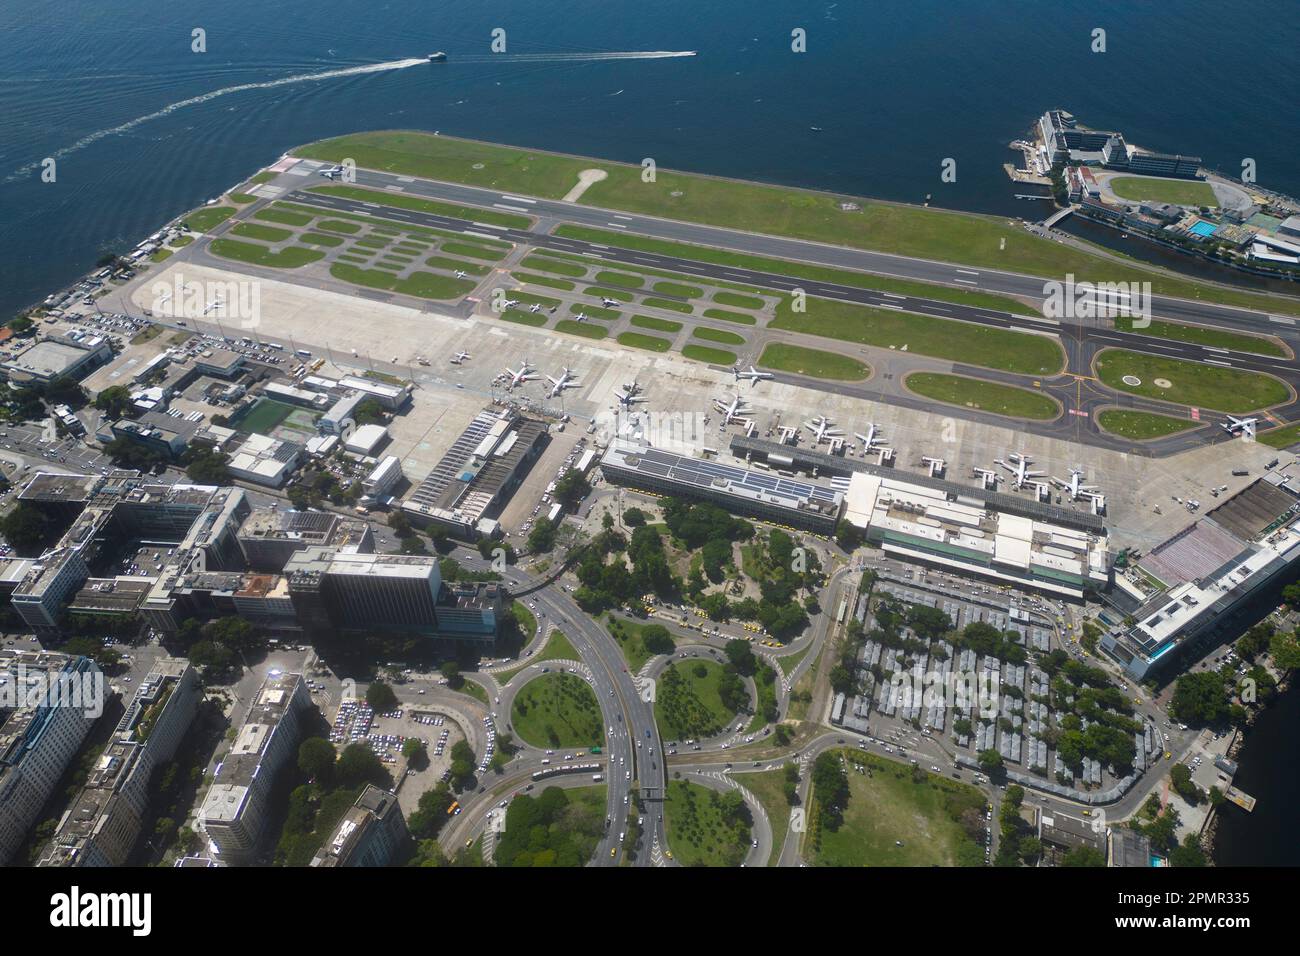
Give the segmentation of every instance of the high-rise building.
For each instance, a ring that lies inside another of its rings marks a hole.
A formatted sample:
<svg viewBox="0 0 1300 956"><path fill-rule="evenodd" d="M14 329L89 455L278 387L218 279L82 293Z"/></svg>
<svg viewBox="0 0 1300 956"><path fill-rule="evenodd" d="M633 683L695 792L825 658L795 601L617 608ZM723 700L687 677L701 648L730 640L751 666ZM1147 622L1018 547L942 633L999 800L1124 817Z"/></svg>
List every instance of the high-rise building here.
<svg viewBox="0 0 1300 956"><path fill-rule="evenodd" d="M0 657L0 865L7 864L24 840L89 731L104 710L108 688L99 667L89 658L42 652L23 652Z"/></svg>
<svg viewBox="0 0 1300 956"><path fill-rule="evenodd" d="M215 848L220 862L238 864L250 862L255 858L266 829L269 797L279 771L294 759L300 739L303 714L313 705L301 675L273 671L259 689L231 750L220 764L199 815L199 824Z"/></svg>
<svg viewBox="0 0 1300 956"><path fill-rule="evenodd" d="M62 817L55 834L40 861L40 866L125 866L140 835L149 809L151 783L157 770L173 758L196 713L202 690L197 676L186 660L166 658L157 661L148 676L142 681L80 793Z"/></svg>
<svg viewBox="0 0 1300 956"><path fill-rule="evenodd" d="M354 805L344 815L333 832L310 863L314 867L381 867L394 864L399 851L409 842L409 832L396 795L371 785L366 785Z"/></svg>

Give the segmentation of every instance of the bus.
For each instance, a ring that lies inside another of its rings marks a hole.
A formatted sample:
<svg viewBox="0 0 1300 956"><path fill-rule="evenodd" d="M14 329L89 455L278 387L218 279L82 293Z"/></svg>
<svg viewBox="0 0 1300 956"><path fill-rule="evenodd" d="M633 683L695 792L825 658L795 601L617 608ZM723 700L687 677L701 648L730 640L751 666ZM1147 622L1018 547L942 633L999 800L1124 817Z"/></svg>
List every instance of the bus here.
<svg viewBox="0 0 1300 956"><path fill-rule="evenodd" d="M458 801L453 800L447 810L447 815L453 815L459 806Z"/></svg>
<svg viewBox="0 0 1300 956"><path fill-rule="evenodd" d="M591 775L593 782L601 782L603 779L603 775L599 773Z"/></svg>

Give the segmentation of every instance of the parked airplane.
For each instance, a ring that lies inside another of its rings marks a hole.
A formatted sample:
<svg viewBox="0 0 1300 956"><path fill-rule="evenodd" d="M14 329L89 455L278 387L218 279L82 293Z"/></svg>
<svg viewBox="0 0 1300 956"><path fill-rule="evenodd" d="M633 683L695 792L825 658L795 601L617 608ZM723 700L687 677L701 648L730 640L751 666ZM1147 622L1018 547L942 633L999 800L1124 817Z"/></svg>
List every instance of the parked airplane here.
<svg viewBox="0 0 1300 956"><path fill-rule="evenodd" d="M746 411L748 404L737 394L729 401L722 399L715 400L714 405L723 416L723 425L729 424L736 421L744 421L742 413Z"/></svg>
<svg viewBox="0 0 1300 956"><path fill-rule="evenodd" d="M751 382L751 387L756 386L759 381L774 378L773 373L758 370L751 364L746 372L738 367L733 367L732 369L734 380L738 382L743 379L747 379Z"/></svg>
<svg viewBox="0 0 1300 956"><path fill-rule="evenodd" d="M1230 434L1235 434L1241 431L1242 437L1250 440L1254 439L1258 418L1237 419L1229 414L1227 422L1221 423L1221 427Z"/></svg>
<svg viewBox="0 0 1300 956"><path fill-rule="evenodd" d="M623 303L617 300L606 297L602 297L602 307L609 308L620 307Z"/></svg>
<svg viewBox="0 0 1300 956"><path fill-rule="evenodd" d="M547 397L552 398L559 397L566 389L571 388L578 387L578 384L568 368L564 367L559 378L547 376L547 380L551 385Z"/></svg>
<svg viewBox="0 0 1300 956"><path fill-rule="evenodd" d="M825 416L819 416L809 421L804 423L804 427L811 431L814 441L814 445L819 444L832 438L842 436L842 431L833 426L833 421Z"/></svg>
<svg viewBox="0 0 1300 956"><path fill-rule="evenodd" d="M535 304L530 307L529 312L532 313L537 313L541 311L542 306L539 304Z"/></svg>
<svg viewBox="0 0 1300 956"><path fill-rule="evenodd" d="M1079 467L1070 468L1070 478L1067 480L1054 477L1050 479L1052 484L1061 489L1067 491L1071 499L1076 501L1082 498L1092 499L1099 496L1098 487L1091 485L1082 484L1083 472Z"/></svg>
<svg viewBox="0 0 1300 956"><path fill-rule="evenodd" d="M1043 471L1030 470L1028 466L1032 463L1032 457L1017 453L1013 453L1005 460L997 458L996 463L1013 474L1013 488L1018 490L1025 486L1030 479L1046 475Z"/></svg>
<svg viewBox="0 0 1300 956"><path fill-rule="evenodd" d="M522 364L520 369L516 371L508 368L502 373L500 377L506 380L506 388L511 389L521 386L526 382L537 378L532 367L529 362L525 360Z"/></svg>
<svg viewBox="0 0 1300 956"><path fill-rule="evenodd" d="M869 453L876 446L883 443L885 439L881 433L879 427L874 423L870 423L867 434L858 433L854 433L855 437L861 441L864 454Z"/></svg>
<svg viewBox="0 0 1300 956"><path fill-rule="evenodd" d="M463 279L467 278L467 273L462 270L456 270L454 274L456 278Z"/></svg>
<svg viewBox="0 0 1300 956"><path fill-rule="evenodd" d="M515 299L506 299L502 304L502 311L510 309L519 304L519 300Z"/></svg>
<svg viewBox="0 0 1300 956"><path fill-rule="evenodd" d="M640 396L641 388L638 383L634 382L624 384L622 391L617 391L616 396L620 405L626 408L630 408L633 403L646 401L646 399Z"/></svg>
<svg viewBox="0 0 1300 956"><path fill-rule="evenodd" d="M459 365L471 357L470 353L462 350L462 351L457 352L451 360L452 364L456 364Z"/></svg>
<svg viewBox="0 0 1300 956"><path fill-rule="evenodd" d="M580 311L575 317L575 321L580 323L584 321L588 318L584 311Z"/></svg>

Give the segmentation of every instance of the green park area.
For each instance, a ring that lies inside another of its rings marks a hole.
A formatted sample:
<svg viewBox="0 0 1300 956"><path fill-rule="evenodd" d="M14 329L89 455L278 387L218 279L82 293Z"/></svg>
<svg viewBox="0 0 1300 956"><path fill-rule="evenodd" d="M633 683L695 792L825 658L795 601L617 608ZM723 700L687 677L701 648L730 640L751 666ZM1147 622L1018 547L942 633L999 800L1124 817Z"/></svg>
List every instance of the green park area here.
<svg viewBox="0 0 1300 956"><path fill-rule="evenodd" d="M189 229L196 232L207 232L219 225L236 212L235 208L227 206L205 206L190 214L184 221L185 226Z"/></svg>
<svg viewBox="0 0 1300 956"><path fill-rule="evenodd" d="M1279 404L1290 399L1290 390L1282 381L1266 374L1119 349L1107 349L1100 353L1095 362L1096 374L1104 384L1116 390L1179 404L1233 413L1246 412ZM1129 384L1123 380L1127 377L1138 384Z"/></svg>
<svg viewBox="0 0 1300 956"><path fill-rule="evenodd" d="M810 298L805 301L806 311L796 312L790 299L786 298L778 305L776 318L769 324L770 328L799 332L884 348L905 349L913 353L1022 374L1046 375L1058 373L1064 365L1064 356L1058 342L1045 336L833 300Z"/></svg>
<svg viewBox="0 0 1300 956"><path fill-rule="evenodd" d="M212 241L210 249L215 256L256 265L280 268L298 268L321 259L325 253L318 250L303 247L291 246L277 252L265 246L222 237Z"/></svg>
<svg viewBox="0 0 1300 956"><path fill-rule="evenodd" d="M537 795L523 794L513 799L506 812L505 828L495 844L493 859L498 867L583 867L589 862L604 831L607 791L604 785L571 788L547 787Z"/></svg>
<svg viewBox="0 0 1300 956"><path fill-rule="evenodd" d="M1135 440L1148 440L1163 437L1196 427L1199 423L1189 419L1184 419L1152 413L1119 409L1109 409L1098 413L1097 422L1102 429L1115 435Z"/></svg>
<svg viewBox="0 0 1300 956"><path fill-rule="evenodd" d="M785 837L789 830L792 807L798 804L796 787L798 779L798 764L790 763L778 769L743 773L734 776L735 781L751 792L762 806L774 835L767 865L774 866L779 858Z"/></svg>
<svg viewBox="0 0 1300 956"><path fill-rule="evenodd" d="M611 635L617 642L624 655L630 672L639 672L642 666L653 656L660 654L671 654L676 645L672 634L664 625L643 623L617 618L611 614L607 616L607 627Z"/></svg>
<svg viewBox="0 0 1300 956"><path fill-rule="evenodd" d="M834 750L819 756L813 767L813 791L804 853L815 865L837 867L978 866L983 863L983 851L976 841L983 832L985 797L978 789L911 766L860 751Z"/></svg>
<svg viewBox="0 0 1300 956"><path fill-rule="evenodd" d="M701 785L674 779L667 784L664 805L665 827L668 841L677 862L684 866L739 867L751 850L752 818L740 792L733 790L722 793Z"/></svg>
<svg viewBox="0 0 1300 956"><path fill-rule="evenodd" d="M655 706L656 719L661 733L666 739L706 738L721 733L739 710L749 706L750 696L742 681L735 673L726 671L719 663L700 659L670 662L658 679Z"/></svg>
<svg viewBox="0 0 1300 956"><path fill-rule="evenodd" d="M517 735L530 745L541 748L572 747L589 747L599 745L605 738L599 705L591 688L580 676L564 673L549 673L530 679L516 696L512 708L511 719Z"/></svg>
<svg viewBox="0 0 1300 956"><path fill-rule="evenodd" d="M1061 414L1061 405L1044 393L974 378L950 374L916 372L906 376L904 383L907 389L919 395L942 402L1007 416L1042 421L1053 420Z"/></svg>
<svg viewBox="0 0 1300 956"><path fill-rule="evenodd" d="M1110 188L1118 198L1136 201L1160 202L1195 207L1212 207L1218 204L1213 190L1209 184L1203 181L1166 179L1134 176L1119 176L1109 179Z"/></svg>
<svg viewBox="0 0 1300 956"><path fill-rule="evenodd" d="M1136 324L1137 320L1130 317L1117 317L1114 328L1121 331L1131 331L1138 334L1269 356L1283 357L1287 354L1284 348L1274 340L1261 336L1198 325L1192 325L1151 319L1144 324Z"/></svg>
<svg viewBox="0 0 1300 956"><path fill-rule="evenodd" d="M760 367L823 379L841 381L862 381L871 375L870 367L865 363L847 355L782 343L767 344L757 363Z"/></svg>
<svg viewBox="0 0 1300 956"><path fill-rule="evenodd" d="M518 666L504 671L494 673L495 678L503 685L507 683L527 667L544 661L553 660L580 661L580 656L566 636L559 629L552 631L545 644L540 650ZM520 619L517 610L515 616L520 632L524 637L525 642L530 639L535 629L535 618L533 625L529 626L526 619ZM517 607L522 608L519 602L515 602ZM523 608L524 613L528 613L526 608Z"/></svg>

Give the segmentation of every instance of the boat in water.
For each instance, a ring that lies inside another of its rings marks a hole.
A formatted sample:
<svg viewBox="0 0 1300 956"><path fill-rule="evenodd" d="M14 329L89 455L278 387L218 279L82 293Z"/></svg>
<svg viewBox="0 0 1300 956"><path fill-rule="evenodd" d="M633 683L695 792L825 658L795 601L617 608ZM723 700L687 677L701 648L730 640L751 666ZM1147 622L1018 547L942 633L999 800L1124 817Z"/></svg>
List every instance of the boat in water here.
<svg viewBox="0 0 1300 956"><path fill-rule="evenodd" d="M442 51L432 53L428 54L427 58L429 62L445 62L447 59L447 54Z"/></svg>

